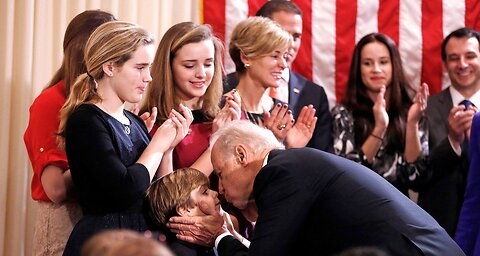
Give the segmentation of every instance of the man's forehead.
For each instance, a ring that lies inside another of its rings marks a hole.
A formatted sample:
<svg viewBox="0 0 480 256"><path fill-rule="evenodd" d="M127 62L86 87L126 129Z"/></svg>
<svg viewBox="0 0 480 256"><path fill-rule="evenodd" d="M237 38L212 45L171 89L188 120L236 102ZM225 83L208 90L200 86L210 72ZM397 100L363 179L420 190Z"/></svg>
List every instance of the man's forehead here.
<svg viewBox="0 0 480 256"><path fill-rule="evenodd" d="M271 18L273 20L278 23L281 23L281 21L296 22L300 24L302 24L302 16L296 13L288 12L281 10L279 11L272 13Z"/></svg>
<svg viewBox="0 0 480 256"><path fill-rule="evenodd" d="M463 49L468 48L469 51L480 51L480 44L476 37L471 37L468 38L464 37L460 38L454 37L453 37L447 42L446 47L447 55L450 54L456 54Z"/></svg>

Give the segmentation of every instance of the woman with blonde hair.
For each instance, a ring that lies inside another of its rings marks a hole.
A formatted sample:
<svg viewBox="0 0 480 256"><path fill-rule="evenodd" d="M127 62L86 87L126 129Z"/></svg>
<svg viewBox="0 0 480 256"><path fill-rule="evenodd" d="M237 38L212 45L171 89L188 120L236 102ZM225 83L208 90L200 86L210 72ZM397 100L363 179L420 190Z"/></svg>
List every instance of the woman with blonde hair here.
<svg viewBox="0 0 480 256"><path fill-rule="evenodd" d="M85 47L85 55L86 73L80 75L71 90L70 95L61 111L61 120L59 128L59 143L65 147L73 179L84 215L74 228L69 238L64 255L78 255L82 244L91 236L103 230L123 228L138 231L145 231L148 227L142 211L145 192L160 166L163 154L174 144L185 136L192 118L188 108L180 108L184 116L172 109L171 117L159 128L159 132L150 140L143 120L123 108L126 101L136 103L140 101L147 86L151 79L149 68L153 59L154 49L153 38L146 30L130 23L114 21L103 24L92 33Z"/></svg>
<svg viewBox="0 0 480 256"><path fill-rule="evenodd" d="M296 122L288 105L281 101L270 96L269 89L279 87L283 81L282 72L287 67L286 58L293 39L290 34L269 18L261 17L251 17L237 24L232 33L229 48L230 55L236 67L239 82L236 89L241 99L241 110L242 118L272 131L278 140L288 148L305 147L312 137L316 124L315 109L311 105L303 107ZM256 220L256 205L252 201L247 208L240 213L238 209L231 207L224 208L236 218L232 219L240 234L250 237L253 231L253 224Z"/></svg>
<svg viewBox="0 0 480 256"><path fill-rule="evenodd" d="M287 148L298 147L304 147L311 138L316 124L315 109L310 105L303 108L299 114L297 122L294 122L292 113L288 105L270 96L267 89L279 87L283 80L281 76L283 71L287 67L286 58L292 42L291 35L283 29L276 23L268 18L260 17L251 17L237 24L232 33L229 49L230 55L235 65L239 81L236 90L240 94L243 116L250 121L263 127L270 129L276 136L279 141L284 142Z"/></svg>
<svg viewBox="0 0 480 256"><path fill-rule="evenodd" d="M72 19L66 29L63 42L63 51L64 55L62 64L46 87L31 105L29 123L24 135L24 140L33 169L33 175L31 185L32 199L38 202L34 232L33 245L34 255L59 255L63 252L68 236L81 216L81 210L74 196L70 170L65 152L58 147L55 133L60 123L59 112L70 92L70 89L78 75L85 72L86 68L84 62L84 47L91 33L99 26L104 23L116 19L112 14L99 10L88 10L79 14Z"/></svg>
<svg viewBox="0 0 480 256"><path fill-rule="evenodd" d="M171 27L164 35L158 47L152 67L152 75L153 79L147 91L147 95L141 112L146 112L153 108L158 108L158 115L151 134L155 133L157 128L169 118L171 109L177 109L181 104L192 110L194 120L186 137L171 151L165 153L165 158L169 157L171 162L169 172L179 168L190 167L197 169L209 176L213 170L210 159L210 153L208 143L210 135L226 122L240 118L240 100L238 94L233 91L226 95L226 105L221 109L219 108L222 92L222 54L223 46L220 40L214 36L209 25L199 25L192 22L182 22ZM162 173L162 176L168 173Z"/></svg>

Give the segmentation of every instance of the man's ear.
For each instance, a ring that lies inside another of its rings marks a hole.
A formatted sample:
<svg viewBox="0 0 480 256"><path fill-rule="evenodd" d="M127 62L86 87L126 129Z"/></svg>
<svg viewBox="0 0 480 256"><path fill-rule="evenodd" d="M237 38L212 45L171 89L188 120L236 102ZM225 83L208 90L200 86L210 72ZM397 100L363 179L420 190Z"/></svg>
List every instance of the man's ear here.
<svg viewBox="0 0 480 256"><path fill-rule="evenodd" d="M248 155L247 148L242 144L237 144L239 145L235 146L235 156L236 160L239 164L243 166L247 165L248 161Z"/></svg>
<svg viewBox="0 0 480 256"><path fill-rule="evenodd" d="M176 211L178 215L183 217L186 216L191 216L191 212L189 208L184 206L177 206L176 209Z"/></svg>
<svg viewBox="0 0 480 256"><path fill-rule="evenodd" d="M113 75L113 71L115 67L114 68L113 62L107 62L102 65L102 68L104 72L107 76L112 77Z"/></svg>

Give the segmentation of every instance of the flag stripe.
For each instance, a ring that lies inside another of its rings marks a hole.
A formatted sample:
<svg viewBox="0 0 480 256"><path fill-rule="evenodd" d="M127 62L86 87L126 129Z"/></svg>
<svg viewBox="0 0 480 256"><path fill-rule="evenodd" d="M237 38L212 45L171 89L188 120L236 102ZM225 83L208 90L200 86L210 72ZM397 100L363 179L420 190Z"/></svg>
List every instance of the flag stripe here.
<svg viewBox="0 0 480 256"><path fill-rule="evenodd" d="M227 20L225 30L226 37L225 44L226 52L227 52L226 56L228 56L224 61L225 70L227 74L235 71L235 66L228 53L228 49L230 41L230 36L233 30L238 23L248 17L248 12L249 8L247 0L236 0L234 1L228 0L226 6L224 14ZM214 2L216 1L211 1Z"/></svg>
<svg viewBox="0 0 480 256"><path fill-rule="evenodd" d="M301 45L299 51L296 58L302 61L295 61L292 65L292 70L296 71L304 76L308 79L312 79L312 25L312 1L307 1L298 0L293 2L303 11L302 17L303 23L302 40Z"/></svg>
<svg viewBox="0 0 480 256"><path fill-rule="evenodd" d="M454 30L465 26L465 2L461 1L456 2L450 1L443 1L442 6L443 13L442 17L443 21L443 31L444 37Z"/></svg>
<svg viewBox="0 0 480 256"><path fill-rule="evenodd" d="M335 1L313 0L312 3L312 10L324 10L321 12L312 12L312 20L316 20L312 24L312 48L314 49L312 57L313 69L313 81L318 84L323 86L326 92L329 102L329 106L332 107L336 104L335 90L335 86L326 86L335 84L335 39L336 31L335 27L336 7Z"/></svg>
<svg viewBox="0 0 480 256"><path fill-rule="evenodd" d="M453 2L455 1L443 1L443 7L442 5L443 13L442 17L443 19L443 37L444 37L453 31L461 27L465 27L465 2L463 1ZM442 89L443 89L450 85L450 80L446 72L442 72ZM441 47L440 50L441 52Z"/></svg>
<svg viewBox="0 0 480 256"><path fill-rule="evenodd" d="M203 0L203 12L203 19L205 24L211 24L216 36L225 41L225 26L226 22L225 11L226 7L225 2L227 0L217 0L215 1Z"/></svg>
<svg viewBox="0 0 480 256"><path fill-rule="evenodd" d="M414 87L418 87L421 81L429 83L432 95L449 85L448 76L442 71L441 50L441 42L446 35L455 29L465 26L480 30L480 0L430 0L426 1L414 0L337 0L330 1L320 0L292 0L303 12L303 32L301 48L293 65L292 69L319 84L323 85L327 93L330 107L339 102L344 94L352 55L355 44L365 34L377 31L388 35L398 44L404 67L405 74L408 80ZM220 38L225 39L227 50L231 32L238 22L254 14L268 0L200 0L203 22L211 24L215 32ZM233 72L235 68L228 55L225 59L225 68L227 73Z"/></svg>
<svg viewBox="0 0 480 256"><path fill-rule="evenodd" d="M427 1L422 1L422 28L423 46L422 57L424 65L422 65L422 73L421 82L426 82L429 86L430 92L433 94L441 91L442 83L441 79L442 77L442 65L440 57L441 55L441 46L437 43L443 41L443 33L442 16L437 14L442 13L442 0L431 0Z"/></svg>
<svg viewBox="0 0 480 256"><path fill-rule="evenodd" d="M476 0L465 0L466 9L465 18L465 26L478 30L476 31L480 30L480 1Z"/></svg>
<svg viewBox="0 0 480 256"><path fill-rule="evenodd" d="M335 90L337 102L341 100L345 92L345 85L346 87L348 73L351 60L351 55L355 45L355 29L351 29L356 27L357 6L356 1L346 0L337 0L336 23L336 35L335 54L336 58L335 65Z"/></svg>
<svg viewBox="0 0 480 256"><path fill-rule="evenodd" d="M402 59L404 71L407 79L414 88L420 84L420 78L422 63L422 50L421 9L421 1L400 1L400 20L399 49Z"/></svg>
<svg viewBox="0 0 480 256"><path fill-rule="evenodd" d="M355 43L359 41L362 37L370 33L378 31L378 19L372 19L372 17L376 17L378 13L379 4L378 0L359 0L357 6L356 28L355 37Z"/></svg>
<svg viewBox="0 0 480 256"><path fill-rule="evenodd" d="M399 10L400 12L399 0L380 0L379 6L378 19L378 31L387 35L391 38L399 45Z"/></svg>
<svg viewBox="0 0 480 256"><path fill-rule="evenodd" d="M260 8L262 6L267 2L269 1L267 0L248 0L248 17L255 16L256 13Z"/></svg>

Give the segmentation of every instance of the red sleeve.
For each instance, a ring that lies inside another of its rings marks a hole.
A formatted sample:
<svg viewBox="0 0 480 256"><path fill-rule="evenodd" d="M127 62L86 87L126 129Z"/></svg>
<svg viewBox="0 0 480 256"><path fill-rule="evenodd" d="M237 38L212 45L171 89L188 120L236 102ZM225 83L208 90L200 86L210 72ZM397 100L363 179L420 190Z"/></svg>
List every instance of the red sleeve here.
<svg viewBox="0 0 480 256"><path fill-rule="evenodd" d="M31 187L33 200L39 200L50 201L43 188L40 178L45 167L49 165L54 165L65 170L69 168L65 152L59 149L57 143L56 134L59 124L59 113L61 108L66 100L63 94L63 84L59 83L41 93L34 101L30 108L30 114L29 123L24 135L24 140L33 169L33 175Z"/></svg>

